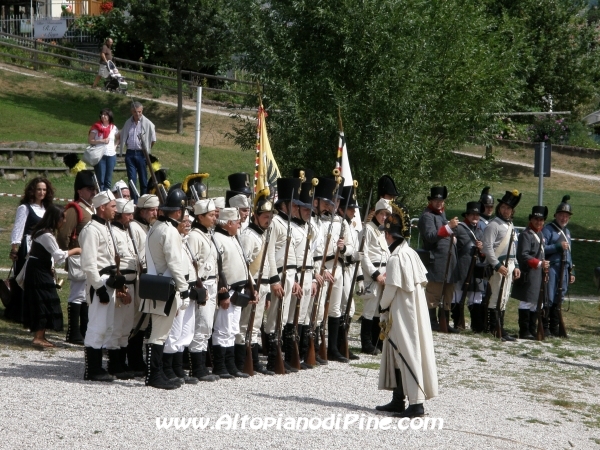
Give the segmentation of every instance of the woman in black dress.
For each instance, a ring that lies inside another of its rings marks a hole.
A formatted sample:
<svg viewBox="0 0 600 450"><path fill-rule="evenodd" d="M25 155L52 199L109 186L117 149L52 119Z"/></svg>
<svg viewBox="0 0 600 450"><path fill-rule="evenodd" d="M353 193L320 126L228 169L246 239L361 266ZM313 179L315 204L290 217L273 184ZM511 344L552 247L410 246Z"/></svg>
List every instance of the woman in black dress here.
<svg viewBox="0 0 600 450"><path fill-rule="evenodd" d="M60 249L55 238L55 233L64 223L64 214L62 210L52 205L46 211L45 215L33 230L31 247L25 273L24 298L24 314L28 319L30 329L34 334L33 345L39 348L55 347L52 343L46 340L45 333L46 329L51 329L57 331L63 331L63 316L54 276L54 264L63 264L67 257L80 254L82 249L76 248L66 251Z"/></svg>
<svg viewBox="0 0 600 450"><path fill-rule="evenodd" d="M18 208L17 207L15 222L11 236L11 246L10 257L14 265L14 277L20 272L25 262L27 254L30 248L32 230L42 218L47 208L53 204L54 190L49 180L43 177L35 177L26 186ZM5 318L23 324L26 329L29 325L27 317L23 313L23 292L16 282L11 287L11 301L5 311Z"/></svg>

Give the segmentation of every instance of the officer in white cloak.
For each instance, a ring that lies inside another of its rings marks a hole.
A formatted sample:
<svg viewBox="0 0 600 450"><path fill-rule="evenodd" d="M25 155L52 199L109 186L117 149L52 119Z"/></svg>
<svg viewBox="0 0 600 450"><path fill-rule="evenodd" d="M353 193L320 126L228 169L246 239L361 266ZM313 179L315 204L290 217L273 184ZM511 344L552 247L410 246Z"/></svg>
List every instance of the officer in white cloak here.
<svg viewBox="0 0 600 450"><path fill-rule="evenodd" d="M418 255L409 245L406 239L410 237L410 218L406 206L392 201L393 214L387 218L383 227L391 254L387 264L385 287L380 301L381 319L384 323L383 332L386 338L384 342L379 380L379 389L393 389L392 403L375 408L381 411L393 412L395 417L419 417L424 415L424 401L438 395L438 383L434 349L425 289L427 272ZM409 406L405 410L404 397L408 397Z"/></svg>

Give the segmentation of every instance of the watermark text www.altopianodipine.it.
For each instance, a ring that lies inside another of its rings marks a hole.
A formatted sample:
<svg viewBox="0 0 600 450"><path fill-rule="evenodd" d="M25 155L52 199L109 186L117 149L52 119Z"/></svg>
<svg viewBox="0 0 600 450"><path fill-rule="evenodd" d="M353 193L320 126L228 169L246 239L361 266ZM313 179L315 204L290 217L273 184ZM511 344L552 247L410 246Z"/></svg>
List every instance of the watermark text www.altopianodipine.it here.
<svg viewBox="0 0 600 450"><path fill-rule="evenodd" d="M351 414L333 414L323 417L293 417L280 415L276 417L255 417L237 414L232 415L224 414L217 418L203 417L156 417L156 430L215 430L220 431L243 430L277 430L284 431L288 430L299 431L328 430L397 430L401 431L416 430L422 431L443 429L444 422L442 418L418 417L410 419L406 418L380 417L349 413Z"/></svg>

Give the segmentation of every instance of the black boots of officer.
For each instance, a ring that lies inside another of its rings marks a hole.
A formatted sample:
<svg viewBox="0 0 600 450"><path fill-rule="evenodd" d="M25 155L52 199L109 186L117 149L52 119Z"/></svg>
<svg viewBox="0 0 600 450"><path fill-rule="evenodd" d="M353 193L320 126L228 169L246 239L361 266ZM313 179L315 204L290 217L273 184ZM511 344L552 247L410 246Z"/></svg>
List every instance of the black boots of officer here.
<svg viewBox="0 0 600 450"><path fill-rule="evenodd" d="M234 359L235 365L237 368L239 372L243 372L245 363L246 356L246 352L245 345L243 344L235 344L234 347Z"/></svg>
<svg viewBox="0 0 600 450"><path fill-rule="evenodd" d="M203 381L210 382L219 380L219 376L215 374L211 374L206 366L206 361L207 351L203 351L199 352L191 352L189 353L191 369L190 376L197 378L199 381Z"/></svg>
<svg viewBox="0 0 600 450"><path fill-rule="evenodd" d="M373 344L372 339L372 333L373 327L377 327L378 332L379 330L379 324L374 322L374 319L366 319L363 315L361 322L361 329L360 333L361 345L361 352L366 354L373 355L377 355L381 353L379 349Z"/></svg>
<svg viewBox="0 0 600 450"><path fill-rule="evenodd" d="M163 345L162 367L162 371L168 380L176 384L182 385L184 384L184 380L176 375L173 369L173 365L174 353L165 353Z"/></svg>
<svg viewBox="0 0 600 450"><path fill-rule="evenodd" d="M84 347L85 365L84 380L94 381L111 382L115 380L115 377L102 368L102 349L95 349L91 347Z"/></svg>
<svg viewBox="0 0 600 450"><path fill-rule="evenodd" d="M450 311L444 310L440 308L438 308L438 315L440 318L443 313L445 318L446 324L448 331L448 333L459 333L459 329L450 325ZM455 309L458 313L458 305L454 304L453 312ZM457 319L454 322L456 326L457 320Z"/></svg>
<svg viewBox="0 0 600 450"><path fill-rule="evenodd" d="M372 343L375 347L381 351L383 347L383 342L380 338L380 334L381 330L380 325L380 317L378 316L374 316L373 318L373 322L371 330L371 336Z"/></svg>
<svg viewBox="0 0 600 450"><path fill-rule="evenodd" d="M340 324L342 317L328 317L328 342L327 340L328 347L327 356L328 360L331 360L344 363L348 363L350 360L341 354L338 349L338 336Z"/></svg>
<svg viewBox="0 0 600 450"><path fill-rule="evenodd" d="M114 376L118 379L125 380L134 378L134 373L128 370L125 363L126 353L121 349L112 349L108 351L108 363L107 370L109 374Z"/></svg>
<svg viewBox="0 0 600 450"><path fill-rule="evenodd" d="M560 335L559 331L560 325L560 313L557 304L553 303L550 308L545 311L546 320L544 324L544 332L546 337L559 337Z"/></svg>
<svg viewBox="0 0 600 450"><path fill-rule="evenodd" d="M433 331L440 331L440 329L438 321L436 314L437 310L437 308L433 307L435 308L429 308L429 314L431 329Z"/></svg>
<svg viewBox="0 0 600 450"><path fill-rule="evenodd" d="M531 330L536 328L536 317L535 312L533 313L528 309L519 309L518 312L519 336L519 339L532 340L536 340ZM532 321L534 326L532 327ZM533 316L533 322L532 320Z"/></svg>
<svg viewBox="0 0 600 450"><path fill-rule="evenodd" d="M198 384L199 380L193 376L189 376L185 371L183 367L184 352L183 350L173 354L172 367L173 372L175 373L176 377L183 380L185 384Z"/></svg>
<svg viewBox="0 0 600 450"><path fill-rule="evenodd" d="M136 335L130 338L126 349L127 357L127 362L129 369L133 372L135 376L144 376L146 372L146 364L143 357L143 349L144 331L140 330Z"/></svg>
<svg viewBox="0 0 600 450"><path fill-rule="evenodd" d="M393 389L392 394L392 401L386 405L376 406L376 410L384 412L401 413L405 411L405 396L403 392L401 377L399 369L395 369L397 387Z"/></svg>
<svg viewBox="0 0 600 450"><path fill-rule="evenodd" d="M309 340L309 331L310 327L307 325L298 325L298 333L300 337L299 346L299 355L301 362L301 368L307 370L305 369L310 369L314 368L314 366L306 362L306 358L308 350Z"/></svg>
<svg viewBox="0 0 600 450"><path fill-rule="evenodd" d="M283 346L282 350L284 353L284 366L286 371L294 373L298 372L297 368L291 366L291 362L293 350L293 341L294 337L293 328L293 324L285 324L282 335L283 339Z"/></svg>
<svg viewBox="0 0 600 450"><path fill-rule="evenodd" d="M259 356L259 348L258 344L252 344L252 350L253 370L256 372L260 373L264 375L275 375L275 372L272 371L267 369L264 365L260 363Z"/></svg>
<svg viewBox="0 0 600 450"><path fill-rule="evenodd" d="M147 373L145 383L145 385L160 389L171 390L181 387L181 383L176 383L169 380L163 371L163 358L164 344L147 344L146 347Z"/></svg>
<svg viewBox="0 0 600 450"><path fill-rule="evenodd" d="M84 339L87 328L87 323L88 307L87 303L78 303L68 302L67 311L68 316L67 325L66 342L78 345L84 345Z"/></svg>

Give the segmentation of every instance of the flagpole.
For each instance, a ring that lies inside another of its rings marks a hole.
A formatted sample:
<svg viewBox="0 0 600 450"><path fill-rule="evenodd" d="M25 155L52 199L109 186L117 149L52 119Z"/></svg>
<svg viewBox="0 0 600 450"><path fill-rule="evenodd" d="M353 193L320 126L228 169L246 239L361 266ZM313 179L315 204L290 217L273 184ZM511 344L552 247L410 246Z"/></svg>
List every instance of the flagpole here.
<svg viewBox="0 0 600 450"><path fill-rule="evenodd" d="M341 113L341 108L338 104L338 119L340 132L344 133L343 132L343 127Z"/></svg>

